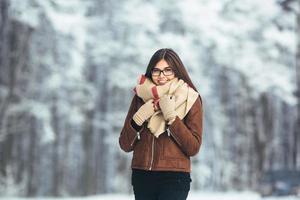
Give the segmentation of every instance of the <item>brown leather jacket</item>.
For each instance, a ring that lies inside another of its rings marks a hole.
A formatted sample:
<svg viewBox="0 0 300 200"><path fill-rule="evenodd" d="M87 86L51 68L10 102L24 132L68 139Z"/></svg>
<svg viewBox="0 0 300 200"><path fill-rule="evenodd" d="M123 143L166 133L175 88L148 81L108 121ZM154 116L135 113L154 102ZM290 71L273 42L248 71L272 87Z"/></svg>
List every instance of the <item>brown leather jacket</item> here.
<svg viewBox="0 0 300 200"><path fill-rule="evenodd" d="M191 165L190 156L197 154L200 148L202 140L202 124L203 118L202 103L200 95L188 113L182 121L178 116L176 119L168 128L166 132L162 134L157 138L153 135L147 127L147 122L143 123L143 128L138 132L131 126L131 119L135 113L144 102L136 94L133 98L126 118L119 139L120 148L126 152L133 151L133 155L131 167L137 169L160 171L172 171L191 172Z"/></svg>

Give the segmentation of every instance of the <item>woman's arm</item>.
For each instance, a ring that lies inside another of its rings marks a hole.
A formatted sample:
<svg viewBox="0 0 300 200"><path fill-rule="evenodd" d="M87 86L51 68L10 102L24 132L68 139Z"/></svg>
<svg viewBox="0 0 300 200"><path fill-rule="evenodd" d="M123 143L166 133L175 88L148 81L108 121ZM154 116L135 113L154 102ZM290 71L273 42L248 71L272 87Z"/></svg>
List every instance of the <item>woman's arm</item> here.
<svg viewBox="0 0 300 200"><path fill-rule="evenodd" d="M203 119L203 115L202 102L199 95L197 100L195 102L186 116L184 121L182 120L181 120L177 115L175 120L168 128L169 135L173 137L176 142L180 147L183 152L188 156L192 156L196 155L199 151L202 141Z"/></svg>
<svg viewBox="0 0 300 200"><path fill-rule="evenodd" d="M139 132L137 131L141 129L141 126L138 126L132 119L133 115L135 114L138 109L137 106L138 100L139 100L137 95L134 95L134 96L131 102L128 113L125 120L123 127L120 134L119 140L120 148L126 152L129 152L133 150L133 147L134 143L138 137Z"/></svg>

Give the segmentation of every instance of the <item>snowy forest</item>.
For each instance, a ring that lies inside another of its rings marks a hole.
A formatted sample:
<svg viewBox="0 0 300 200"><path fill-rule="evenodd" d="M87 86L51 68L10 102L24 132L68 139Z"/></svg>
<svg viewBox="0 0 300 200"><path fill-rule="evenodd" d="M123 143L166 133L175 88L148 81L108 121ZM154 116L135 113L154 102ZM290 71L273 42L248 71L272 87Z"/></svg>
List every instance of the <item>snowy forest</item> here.
<svg viewBox="0 0 300 200"><path fill-rule="evenodd" d="M120 149L118 140L133 94L133 90L139 75L145 73L149 60L156 50L167 47L175 50L182 60L203 99L204 119L203 141L199 154L192 158L192 191L256 190L261 175L266 171L279 169L300 170L300 0L187 0L183 1L165 0L0 0L0 195L37 196L82 196L109 193L131 193L131 153L125 153Z"/></svg>

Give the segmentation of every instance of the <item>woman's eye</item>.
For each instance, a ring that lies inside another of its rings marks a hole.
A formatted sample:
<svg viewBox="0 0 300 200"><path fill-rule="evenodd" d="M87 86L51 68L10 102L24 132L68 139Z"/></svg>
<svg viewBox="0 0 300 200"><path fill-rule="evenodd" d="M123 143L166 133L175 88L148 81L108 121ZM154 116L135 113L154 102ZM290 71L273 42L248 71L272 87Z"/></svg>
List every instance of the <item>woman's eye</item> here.
<svg viewBox="0 0 300 200"><path fill-rule="evenodd" d="M168 72L172 71L172 69L170 68L166 68L165 71Z"/></svg>

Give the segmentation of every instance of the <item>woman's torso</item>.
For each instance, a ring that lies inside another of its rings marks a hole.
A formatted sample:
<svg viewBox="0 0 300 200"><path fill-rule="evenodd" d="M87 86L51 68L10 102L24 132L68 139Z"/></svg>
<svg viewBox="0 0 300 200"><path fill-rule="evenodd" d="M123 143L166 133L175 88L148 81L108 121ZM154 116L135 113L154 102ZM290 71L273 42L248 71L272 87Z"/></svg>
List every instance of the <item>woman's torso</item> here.
<svg viewBox="0 0 300 200"><path fill-rule="evenodd" d="M156 171L173 171L190 172L190 158L182 152L179 145L176 142L174 138L170 135L168 135L167 131L162 134L157 138L152 134L150 133L149 129L144 127L147 127L147 123L146 123L140 132L140 139L136 139L133 144L134 146L132 163L131 167L137 169L149 170Z"/></svg>
<svg viewBox="0 0 300 200"><path fill-rule="evenodd" d="M191 166L190 155L187 154L189 146L189 142L193 146L192 144L196 144L196 148L200 148L201 143L202 125L202 120L198 117L202 117L202 113L199 114L201 102L199 97L198 99L191 108L186 117L181 120L178 118L174 121L172 125L168 127L166 131L157 138L153 135L147 127L147 122L144 123L142 128L139 133L140 137L136 137L134 141L132 142L133 150L132 168L137 169L157 171L168 171L191 172ZM137 109L143 104L142 100L138 98L137 105ZM179 132L181 137L177 137ZM184 140L181 138L187 138Z"/></svg>

